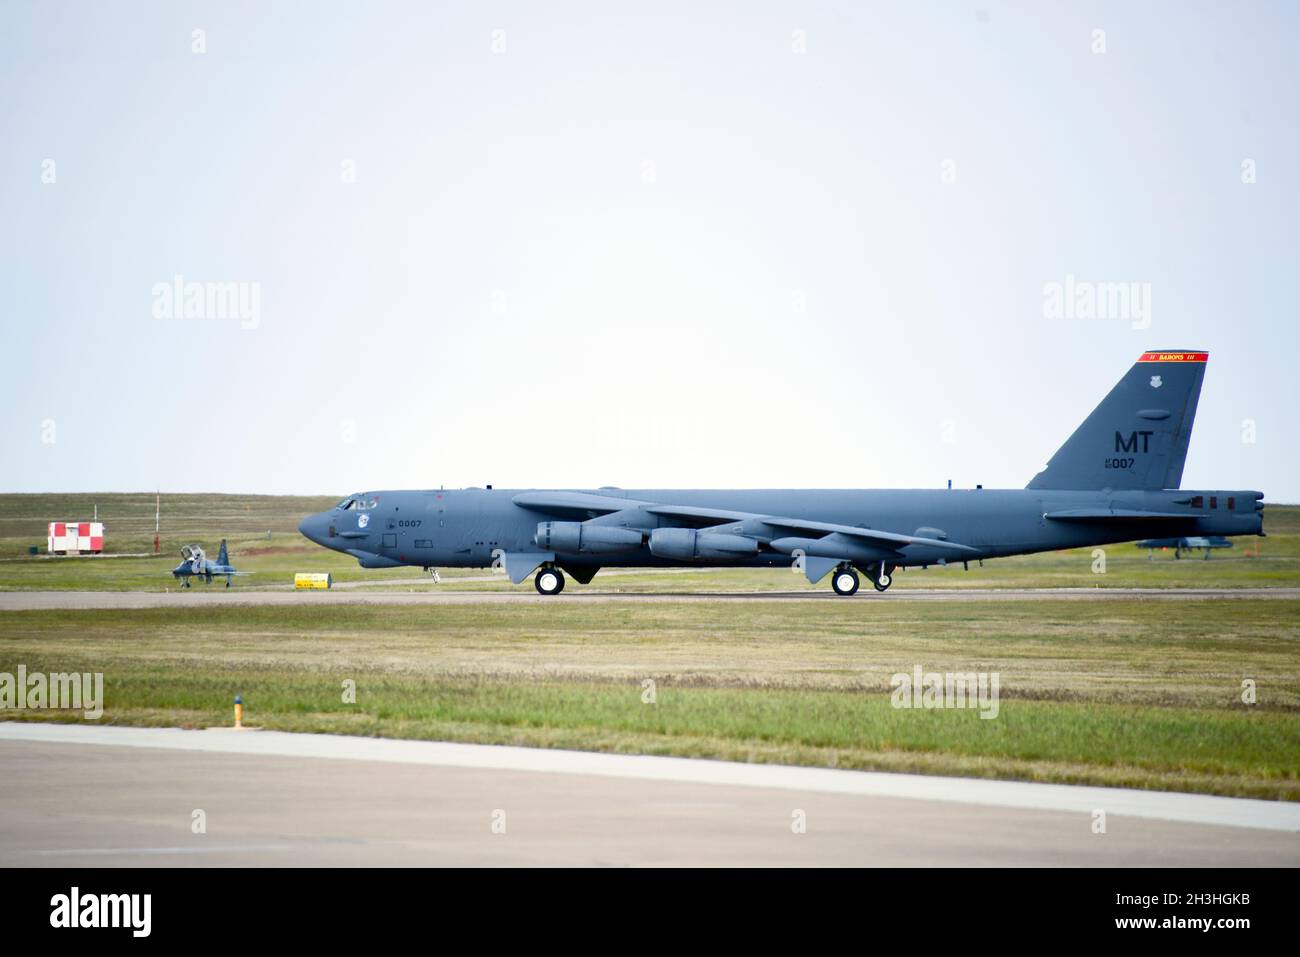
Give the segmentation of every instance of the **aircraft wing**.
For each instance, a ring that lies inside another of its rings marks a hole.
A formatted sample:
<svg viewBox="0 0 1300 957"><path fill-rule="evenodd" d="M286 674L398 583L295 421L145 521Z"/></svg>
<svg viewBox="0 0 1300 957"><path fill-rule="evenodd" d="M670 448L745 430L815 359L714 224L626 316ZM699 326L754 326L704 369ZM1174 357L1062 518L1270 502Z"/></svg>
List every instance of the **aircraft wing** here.
<svg viewBox="0 0 1300 957"><path fill-rule="evenodd" d="M776 529L848 536L875 545L896 550L909 545L923 545L959 553L973 553L978 550L971 547L943 540L889 532L857 526L728 510L672 505L649 505L644 510L653 514L697 519L712 518L722 522L754 522Z"/></svg>
<svg viewBox="0 0 1300 957"><path fill-rule="evenodd" d="M511 499L516 505L533 510L568 517L590 518L599 515L652 504L627 498L574 491L531 491L517 494Z"/></svg>
<svg viewBox="0 0 1300 957"><path fill-rule="evenodd" d="M955 555L975 553L977 549L948 541L842 524L769 515L752 512L706 507L678 505L574 491L548 492L522 492L512 500L522 507L549 513L589 518L627 509L638 509L652 514L684 521L693 524L711 525L734 522L765 526L774 531L769 539L782 537L780 530L790 530L814 533L817 537L834 534L851 537L875 546L895 550L911 545L929 546Z"/></svg>

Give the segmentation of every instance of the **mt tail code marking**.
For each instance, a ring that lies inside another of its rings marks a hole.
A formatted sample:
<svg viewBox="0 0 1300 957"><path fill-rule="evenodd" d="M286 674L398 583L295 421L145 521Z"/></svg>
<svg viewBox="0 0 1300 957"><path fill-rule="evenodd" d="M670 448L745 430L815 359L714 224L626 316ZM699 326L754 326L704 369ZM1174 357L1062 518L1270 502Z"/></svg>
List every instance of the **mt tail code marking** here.
<svg viewBox="0 0 1300 957"><path fill-rule="evenodd" d="M1137 452L1139 436L1141 440L1141 453L1149 453L1149 438L1155 433L1151 431L1132 431L1126 439L1121 432L1115 431L1115 452Z"/></svg>

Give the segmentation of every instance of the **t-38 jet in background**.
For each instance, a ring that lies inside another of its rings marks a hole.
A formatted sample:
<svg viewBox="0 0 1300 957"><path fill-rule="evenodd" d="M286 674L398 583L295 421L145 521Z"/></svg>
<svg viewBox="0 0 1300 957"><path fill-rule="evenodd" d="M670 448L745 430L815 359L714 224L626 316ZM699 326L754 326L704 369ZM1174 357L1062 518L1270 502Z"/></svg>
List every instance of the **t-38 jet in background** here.
<svg viewBox="0 0 1300 957"><path fill-rule="evenodd" d="M1165 550L1174 549L1174 559L1180 559L1183 551L1191 552L1197 549L1203 549L1203 558L1209 560L1212 549L1233 548L1233 543L1224 536L1183 536L1185 537L1153 539L1136 542L1136 547L1150 550L1149 558L1154 558L1153 554L1156 549Z"/></svg>
<svg viewBox="0 0 1300 957"><path fill-rule="evenodd" d="M226 576L226 587L230 587L233 576L248 574L237 570L229 563L227 543L224 538L220 544L218 557L215 562L208 560L202 547L196 544L183 545L181 551L183 561L171 571L174 577L181 580L184 588L191 587L191 577L198 577L210 584L215 576Z"/></svg>
<svg viewBox="0 0 1300 957"><path fill-rule="evenodd" d="M304 518L299 531L314 542L355 556L363 567L502 567L515 584L534 573L536 590L549 596L563 591L566 573L586 585L602 567L726 566L767 567L798 565L814 584L829 574L836 594L853 595L863 574L879 592L889 588L896 568L953 563L1158 537L1262 535L1262 492L1247 490L1179 490L1208 354L1202 351L1146 352L1024 489L924 490L524 490L386 491L350 495L331 510Z"/></svg>

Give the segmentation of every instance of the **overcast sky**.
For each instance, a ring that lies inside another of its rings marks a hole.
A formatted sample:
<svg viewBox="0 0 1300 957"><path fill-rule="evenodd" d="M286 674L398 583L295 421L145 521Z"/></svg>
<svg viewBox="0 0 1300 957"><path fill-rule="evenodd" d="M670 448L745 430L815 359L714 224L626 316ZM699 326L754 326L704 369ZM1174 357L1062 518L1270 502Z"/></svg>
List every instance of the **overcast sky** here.
<svg viewBox="0 0 1300 957"><path fill-rule="evenodd" d="M4 325L0 490L318 492L491 484L501 487L942 487L1022 487L1144 349L1207 349L1211 355L1183 485L1264 490L1272 501L1300 501L1298 328L1300 15L1294 3L537 3L529 4L0 2L0 311ZM232 291L235 316L217 318L221 295Z"/></svg>

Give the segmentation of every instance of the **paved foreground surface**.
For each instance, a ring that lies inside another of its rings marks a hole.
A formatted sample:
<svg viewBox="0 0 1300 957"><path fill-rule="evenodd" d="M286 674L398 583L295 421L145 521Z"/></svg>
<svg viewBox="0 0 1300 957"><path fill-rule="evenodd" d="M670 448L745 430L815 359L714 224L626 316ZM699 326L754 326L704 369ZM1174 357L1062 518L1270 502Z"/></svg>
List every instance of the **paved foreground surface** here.
<svg viewBox="0 0 1300 957"><path fill-rule="evenodd" d="M118 728L0 722L0 764L5 774L5 799L0 805L0 866L371 865L1094 865L1300 865L1300 806L1189 795L554 751L281 733ZM1107 810L1106 834L1093 834L1093 808ZM191 832L196 810L204 813L206 833ZM791 827L802 813L806 833Z"/></svg>
<svg viewBox="0 0 1300 957"><path fill-rule="evenodd" d="M1220 589L1076 588L891 590L883 595L867 589L848 599L835 595L828 589L823 592L664 593L633 593L581 592L581 586L572 586L564 595L541 597L527 581L513 592L463 591L388 592L351 590L337 591L260 591L222 588L204 592L201 585L187 592L102 592L48 591L0 592L0 611L56 609L121 609L194 606L302 605L426 605L564 602L585 604L744 601L945 601L949 602L1058 600L1105 601L1142 599L1174 601L1221 599L1252 600L1300 599L1300 587Z"/></svg>

